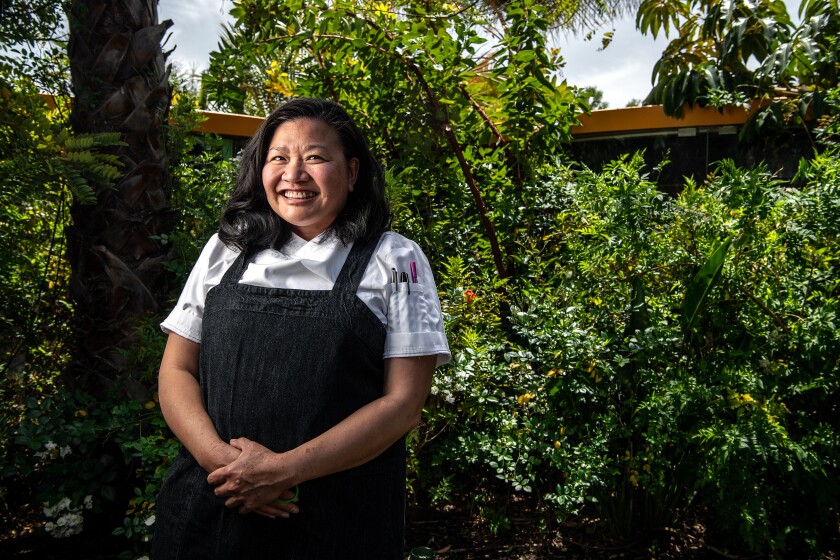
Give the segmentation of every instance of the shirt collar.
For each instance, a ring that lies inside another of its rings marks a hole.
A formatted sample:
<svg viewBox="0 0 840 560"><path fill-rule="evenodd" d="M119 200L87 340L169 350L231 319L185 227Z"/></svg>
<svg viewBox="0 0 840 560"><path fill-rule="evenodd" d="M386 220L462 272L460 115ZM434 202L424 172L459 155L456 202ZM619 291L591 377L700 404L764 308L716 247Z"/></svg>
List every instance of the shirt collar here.
<svg viewBox="0 0 840 560"><path fill-rule="evenodd" d="M351 246L345 246L332 232L326 231L308 242L293 233L282 249L282 253L298 261L313 273L331 282L335 282L350 250Z"/></svg>

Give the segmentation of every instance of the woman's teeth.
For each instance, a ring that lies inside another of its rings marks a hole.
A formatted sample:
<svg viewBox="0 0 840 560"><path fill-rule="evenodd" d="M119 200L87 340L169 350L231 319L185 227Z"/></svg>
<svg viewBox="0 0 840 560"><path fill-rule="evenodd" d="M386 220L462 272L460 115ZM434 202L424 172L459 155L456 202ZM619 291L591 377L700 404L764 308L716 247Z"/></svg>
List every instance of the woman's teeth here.
<svg viewBox="0 0 840 560"><path fill-rule="evenodd" d="M282 195L286 198L297 199L306 199L315 197L316 193L308 191L284 191Z"/></svg>

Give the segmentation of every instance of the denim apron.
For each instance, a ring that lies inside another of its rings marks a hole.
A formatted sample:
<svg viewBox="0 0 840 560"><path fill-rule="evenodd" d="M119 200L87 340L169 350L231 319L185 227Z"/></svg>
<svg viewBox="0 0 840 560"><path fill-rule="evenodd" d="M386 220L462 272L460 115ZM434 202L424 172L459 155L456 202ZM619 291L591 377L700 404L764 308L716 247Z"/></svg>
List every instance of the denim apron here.
<svg viewBox="0 0 840 560"><path fill-rule="evenodd" d="M288 451L326 431L363 406L383 395L385 327L355 293L379 239L354 244L331 292L258 287L238 283L253 254L242 252L218 284L207 293L199 361L200 382L203 402L223 442L245 436L277 452ZM200 559L271 558L295 560L343 559L400 559L404 557L405 442L401 439L369 463L299 485L299 513L287 518L270 519L253 513L242 515L224 506L224 498L217 497L206 480L207 474L183 448L170 469L157 502L153 559Z"/></svg>

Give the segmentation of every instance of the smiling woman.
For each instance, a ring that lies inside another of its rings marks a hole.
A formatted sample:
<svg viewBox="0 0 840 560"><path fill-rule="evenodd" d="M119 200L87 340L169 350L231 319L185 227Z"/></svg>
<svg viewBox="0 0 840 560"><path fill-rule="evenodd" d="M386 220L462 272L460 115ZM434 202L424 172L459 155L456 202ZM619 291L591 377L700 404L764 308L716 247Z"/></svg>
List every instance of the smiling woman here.
<svg viewBox="0 0 840 560"><path fill-rule="evenodd" d="M170 334L160 368L159 391L162 412L184 448L170 470L159 497L153 550L156 560L175 558L358 558L395 559L404 557L405 434L418 424L435 367L450 359L440 307L427 258L415 243L386 229L389 217L382 170L357 127L340 106L323 100L297 99L286 102L269 115L244 150L237 185L223 213L221 231L207 243L176 306L162 326ZM412 284L392 282L397 270L412 272Z"/></svg>
<svg viewBox="0 0 840 560"><path fill-rule="evenodd" d="M301 119L287 122L277 128L272 138L266 163L262 171L262 179L268 202L273 211L290 225L293 232L308 241L328 228L342 211L355 182L359 165L358 158L347 159L335 131L324 122L312 119Z"/></svg>

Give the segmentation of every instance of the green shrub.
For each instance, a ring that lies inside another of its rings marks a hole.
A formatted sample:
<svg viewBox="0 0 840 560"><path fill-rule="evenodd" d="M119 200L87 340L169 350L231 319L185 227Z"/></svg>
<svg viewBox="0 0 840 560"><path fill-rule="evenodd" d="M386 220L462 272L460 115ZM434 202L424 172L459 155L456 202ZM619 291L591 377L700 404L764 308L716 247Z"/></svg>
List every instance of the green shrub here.
<svg viewBox="0 0 840 560"><path fill-rule="evenodd" d="M617 537L643 536L703 513L711 535L752 551L782 555L804 550L816 555L826 544L838 502L837 467L838 433L831 414L837 403L840 357L837 311L840 294L838 230L838 165L832 150L803 165L797 189L778 181L765 168L739 169L730 162L722 163L704 185L687 184L680 197L664 198L644 171L641 157L619 159L599 173L563 165L552 167L528 191L520 254L524 273L499 286L457 257L450 257L439 278L454 358L436 377L426 423L416 441L418 491L438 500L488 493L502 503L515 494L530 495L561 519L583 513L599 515L604 530ZM702 275L718 250L718 274ZM695 317L690 323L682 319L689 307ZM465 300L467 287L477 295Z"/></svg>
<svg viewBox="0 0 840 560"><path fill-rule="evenodd" d="M146 392L113 387L104 398L96 399L82 392L68 389L74 382L62 375L67 363L71 312L63 231L69 221L67 210L71 189L77 196L87 191L89 182L100 183L113 175L109 159L96 154L96 146L110 138L69 136L63 129L65 113L50 110L27 84L0 82L0 92L8 100L0 132L4 137L0 174L5 186L0 197L0 270L14 289L4 291L0 308L0 347L3 351L0 416L0 496L4 527L20 521L20 511L34 511L43 514L44 530L51 537L69 537L82 531L89 516L125 512L125 520L112 529L128 538L126 555L132 557L147 552L154 521L154 502L167 467L179 448L161 416L156 400L136 401L128 396ZM193 133L199 115L187 94L180 105L173 108L169 139L172 149L172 187L170 195L176 215L173 233L157 241L172 247L172 260L166 265L176 272L171 298L173 303L201 247L215 230L222 204L233 184L236 163L223 157L222 140ZM161 317L146 316L138 321L139 344L126 359L147 372L141 381L153 387L166 338L158 327Z"/></svg>

